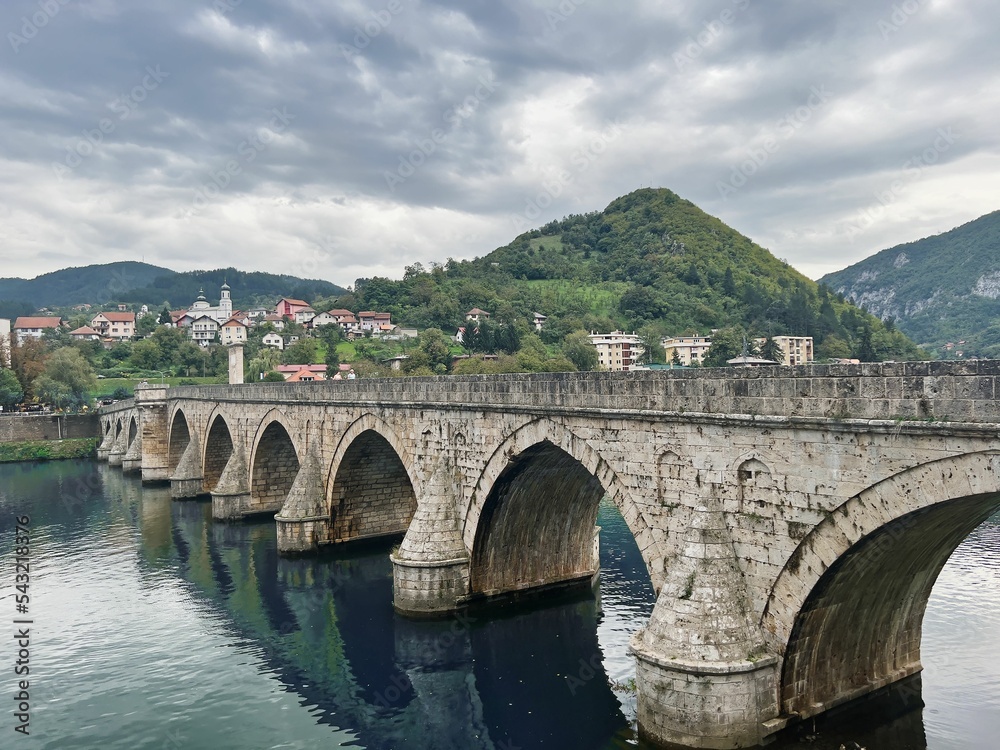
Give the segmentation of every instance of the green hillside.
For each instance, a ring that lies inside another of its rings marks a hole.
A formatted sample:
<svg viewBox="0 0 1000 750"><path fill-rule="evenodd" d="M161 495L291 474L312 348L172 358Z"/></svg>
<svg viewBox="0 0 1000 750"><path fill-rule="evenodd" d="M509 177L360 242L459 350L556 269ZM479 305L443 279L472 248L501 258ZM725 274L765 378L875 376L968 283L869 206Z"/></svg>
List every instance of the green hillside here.
<svg viewBox="0 0 1000 750"><path fill-rule="evenodd" d="M148 304L158 308L166 304L172 308L187 306L197 297L200 289L204 288L209 298L216 297L219 289L226 280L233 289L234 299L238 306L247 307L257 304L273 306L276 300L285 296L311 300L322 297L335 297L346 292L343 288L324 280L306 280L291 276L242 271L232 268L204 271L180 272L140 262L125 261L106 264L69 268L42 275L30 280L15 278L0 279L0 317L14 317L31 314L41 307L63 308L82 303L101 305L112 303Z"/></svg>
<svg viewBox="0 0 1000 750"><path fill-rule="evenodd" d="M418 264L409 267L400 282L383 278L359 279L353 293L338 300L345 308L387 310L402 324L423 327L435 326L450 332L464 323L464 313L473 307L484 308L501 321L530 321L534 311L549 316L541 337L548 343L556 343L575 330L642 330L651 338L665 334L704 333L713 328L738 327L752 335L811 334L817 343L817 358L855 356L864 359L912 359L924 356L906 337L809 279L717 219L666 189L642 189L613 201L604 211L572 216L521 235L508 245L472 261L453 261L427 270Z"/></svg>
<svg viewBox="0 0 1000 750"><path fill-rule="evenodd" d="M41 275L32 279L10 278L0 278L0 300L23 305L30 303L33 309L48 306L65 306L82 303L103 304L117 300L129 290L149 284L157 277L176 273L168 269L136 261L122 261L112 263L69 268Z"/></svg>
<svg viewBox="0 0 1000 750"><path fill-rule="evenodd" d="M964 356L1000 357L1000 214L999 210L948 232L884 250L843 270L826 276L820 280L854 300L881 318L893 317L902 331L941 357L955 357L960 350Z"/></svg>
<svg viewBox="0 0 1000 750"><path fill-rule="evenodd" d="M346 293L345 289L325 280L307 280L292 276L255 272L245 272L231 267L206 271L195 271L180 273L171 272L158 276L142 286L134 287L120 297L121 302L136 304L148 304L159 307L165 304L172 308L187 306L198 296L199 290L204 289L207 297L214 299L223 283L228 283L232 288L235 305L244 308L263 303L271 308L280 297L300 298L309 301L323 297L333 297Z"/></svg>

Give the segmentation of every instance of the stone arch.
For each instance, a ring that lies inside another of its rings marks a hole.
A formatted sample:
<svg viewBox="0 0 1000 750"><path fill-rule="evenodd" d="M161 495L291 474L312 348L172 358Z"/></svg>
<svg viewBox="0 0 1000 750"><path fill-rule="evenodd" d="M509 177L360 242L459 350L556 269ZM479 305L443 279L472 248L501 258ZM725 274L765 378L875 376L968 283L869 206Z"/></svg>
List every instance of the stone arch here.
<svg viewBox="0 0 1000 750"><path fill-rule="evenodd" d="M138 419L136 414L132 414L128 421L128 426L127 445L131 446L138 433Z"/></svg>
<svg viewBox="0 0 1000 750"><path fill-rule="evenodd" d="M168 438L168 474L172 475L176 469L185 450L191 439L191 429L185 413L181 408L176 408L171 416Z"/></svg>
<svg viewBox="0 0 1000 750"><path fill-rule="evenodd" d="M779 696L782 713L807 717L919 672L923 614L935 580L956 547L971 531L1000 507L1000 453L983 452L941 459L906 470L873 485L836 508L805 537L777 577L762 618L762 629L774 652L784 655Z"/></svg>
<svg viewBox="0 0 1000 750"><path fill-rule="evenodd" d="M562 425L548 419L539 419L522 426L493 451L470 497L462 535L471 558L471 593L487 595L572 580L597 571L597 547L594 529L599 501L606 493L617 506L639 546L656 589L662 584L663 561L650 529L617 474L592 446ZM538 502L538 494L546 492L546 502Z"/></svg>
<svg viewBox="0 0 1000 750"><path fill-rule="evenodd" d="M386 422L371 414L365 414L351 424L340 439L330 465L327 484L327 508L330 515L330 539L334 542L401 534L406 531L417 508L417 478L413 475L411 463L403 459L409 455L395 431Z"/></svg>
<svg viewBox="0 0 1000 750"><path fill-rule="evenodd" d="M234 440L232 432L229 426L229 420L217 409L209 419L209 426L205 443L202 463L203 473L204 491L208 493L214 490L233 452L234 446Z"/></svg>
<svg viewBox="0 0 1000 750"><path fill-rule="evenodd" d="M252 512L276 511L280 509L294 481L300 466L299 452L292 437L293 431L288 427L286 415L272 408L262 419L253 441L249 471L250 479L250 503Z"/></svg>

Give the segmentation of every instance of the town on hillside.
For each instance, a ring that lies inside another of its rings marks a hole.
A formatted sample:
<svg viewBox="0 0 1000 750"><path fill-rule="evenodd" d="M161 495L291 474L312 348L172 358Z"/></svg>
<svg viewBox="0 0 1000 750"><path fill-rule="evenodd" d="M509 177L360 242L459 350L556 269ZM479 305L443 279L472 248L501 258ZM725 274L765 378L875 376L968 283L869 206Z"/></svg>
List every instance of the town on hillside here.
<svg viewBox="0 0 1000 750"><path fill-rule="evenodd" d="M210 302L203 289L187 308L155 310L146 304L76 305L68 310L41 309L34 315L0 320L0 406L5 410L49 408L80 409L130 395L136 383L156 381L175 385L224 382L229 374L226 349L235 346L243 347L244 381L305 382L335 381L366 377L584 370L629 371L725 365L735 366L798 365L815 361L812 337L786 335L733 341L730 331L713 330L702 335L657 336L620 330L571 332L553 345L540 338L550 318L538 311L527 320L497 319L490 311L474 306L456 320L454 330L409 327L393 320L389 312L310 304L307 300L283 297L270 306L236 307L231 286L225 282Z"/></svg>

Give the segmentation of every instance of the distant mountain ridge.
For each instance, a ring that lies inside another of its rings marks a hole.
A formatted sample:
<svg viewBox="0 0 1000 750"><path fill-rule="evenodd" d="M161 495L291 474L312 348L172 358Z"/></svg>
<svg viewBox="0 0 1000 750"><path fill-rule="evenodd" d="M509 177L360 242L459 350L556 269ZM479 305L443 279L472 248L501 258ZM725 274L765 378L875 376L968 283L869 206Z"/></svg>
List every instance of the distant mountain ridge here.
<svg viewBox="0 0 1000 750"><path fill-rule="evenodd" d="M70 305L83 303L102 304L115 300L132 289L150 284L157 276L177 274L170 269L135 261L121 261L111 263L68 268L44 274L32 279L12 278L0 278L0 300L31 303L37 307Z"/></svg>
<svg viewBox="0 0 1000 750"><path fill-rule="evenodd" d="M824 276L821 281L883 319L894 318L897 326L917 342L943 357L955 357L960 350L964 356L1000 356L1000 211L996 211L944 233L886 249L843 270Z"/></svg>
<svg viewBox="0 0 1000 750"><path fill-rule="evenodd" d="M248 307L260 303L272 304L282 296L312 299L319 297L334 297L346 293L345 289L327 281L302 279L293 276L241 271L235 268L181 272L137 261L121 261L112 263L69 268L41 275L33 279L9 278L0 279L0 310L10 310L10 314L26 314L41 307L62 307L86 303L97 305L112 303L146 304L157 307L166 304L174 309L192 304L202 288L210 299L217 294L222 284L228 282L232 288L236 306Z"/></svg>

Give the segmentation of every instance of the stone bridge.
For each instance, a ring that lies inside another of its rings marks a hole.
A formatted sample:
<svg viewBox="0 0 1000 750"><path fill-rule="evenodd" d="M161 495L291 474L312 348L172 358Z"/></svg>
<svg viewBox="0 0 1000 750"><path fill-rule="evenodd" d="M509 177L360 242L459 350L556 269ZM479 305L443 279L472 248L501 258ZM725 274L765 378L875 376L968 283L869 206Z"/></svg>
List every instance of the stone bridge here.
<svg viewBox="0 0 1000 750"><path fill-rule="evenodd" d="M415 616L441 614L500 597L593 583L598 572L596 516L600 498L610 496L633 533L658 596L650 622L634 636L640 734L655 743L727 749L765 744L779 729L918 673L923 612L936 577L956 546L1000 506L1000 361L646 372L411 378L317 383L141 388L134 399L100 410L104 437L98 455L149 482L169 482L173 498L211 495L215 519L230 521L254 515L275 516L279 550L294 555L365 539L399 535L403 542L392 555L396 611Z"/></svg>

